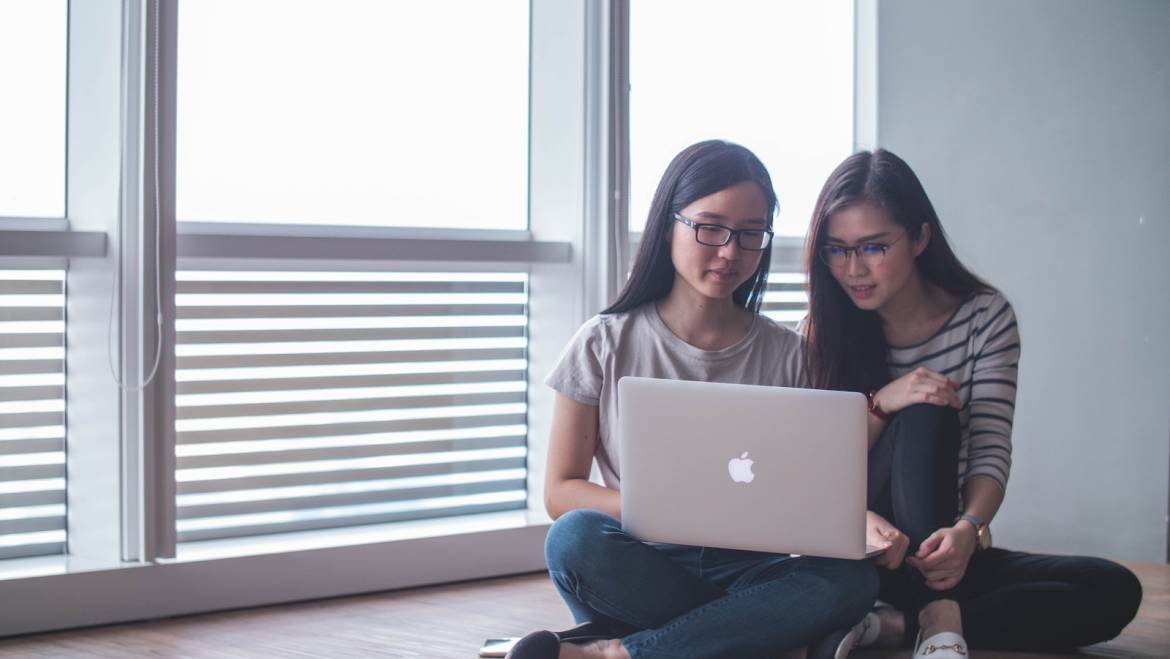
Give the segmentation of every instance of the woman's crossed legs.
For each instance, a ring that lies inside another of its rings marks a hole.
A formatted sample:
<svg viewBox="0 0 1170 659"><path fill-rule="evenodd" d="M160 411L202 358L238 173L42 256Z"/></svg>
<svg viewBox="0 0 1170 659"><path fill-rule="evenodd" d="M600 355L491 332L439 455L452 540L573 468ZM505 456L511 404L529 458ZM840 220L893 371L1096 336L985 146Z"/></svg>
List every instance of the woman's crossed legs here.
<svg viewBox="0 0 1170 659"><path fill-rule="evenodd" d="M803 557L670 545L651 546L624 532L616 519L595 511L575 510L561 517L551 528L546 543L546 557L552 579L578 622L590 621L610 623L631 657L774 657L781 651L804 647L831 630L854 623L868 611L877 594L877 572L870 562Z"/></svg>

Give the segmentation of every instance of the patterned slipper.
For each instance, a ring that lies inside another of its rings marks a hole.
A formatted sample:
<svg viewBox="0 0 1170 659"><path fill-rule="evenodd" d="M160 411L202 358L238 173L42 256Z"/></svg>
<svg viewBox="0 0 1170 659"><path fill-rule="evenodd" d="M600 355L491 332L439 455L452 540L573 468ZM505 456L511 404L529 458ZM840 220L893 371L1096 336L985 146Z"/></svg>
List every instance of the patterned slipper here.
<svg viewBox="0 0 1170 659"><path fill-rule="evenodd" d="M859 623L850 628L837 630L824 637L810 647L808 653L808 659L846 659L853 650L862 646L872 644L877 635L877 627L880 623L876 611L868 613Z"/></svg>
<svg viewBox="0 0 1170 659"><path fill-rule="evenodd" d="M924 657L932 659L967 659L968 651L965 639L959 634L951 632L942 632L922 640L920 631L913 658L918 659Z"/></svg>

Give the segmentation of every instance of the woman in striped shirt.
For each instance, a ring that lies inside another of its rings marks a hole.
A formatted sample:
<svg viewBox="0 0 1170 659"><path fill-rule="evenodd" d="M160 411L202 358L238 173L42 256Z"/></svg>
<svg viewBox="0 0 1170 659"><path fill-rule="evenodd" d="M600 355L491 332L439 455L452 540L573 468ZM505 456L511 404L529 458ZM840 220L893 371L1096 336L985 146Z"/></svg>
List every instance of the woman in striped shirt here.
<svg viewBox="0 0 1170 659"><path fill-rule="evenodd" d="M869 508L890 522L882 532L894 544L878 562L884 567L881 599L894 607L880 606L858 625L826 640L818 652L841 659L856 645L914 645L914 656L963 657L968 638L975 647L1020 650L1067 649L1114 638L1133 617L1141 598L1141 586L1132 572L1112 562L1096 558L1043 556L986 547L986 528L1002 504L1011 465L1011 434L1021 342L1015 316L1005 296L964 268L951 250L932 205L912 169L892 152L882 150L853 154L832 173L821 191L809 230L807 261L810 311L805 323L807 371L815 387L864 392L869 398Z"/></svg>

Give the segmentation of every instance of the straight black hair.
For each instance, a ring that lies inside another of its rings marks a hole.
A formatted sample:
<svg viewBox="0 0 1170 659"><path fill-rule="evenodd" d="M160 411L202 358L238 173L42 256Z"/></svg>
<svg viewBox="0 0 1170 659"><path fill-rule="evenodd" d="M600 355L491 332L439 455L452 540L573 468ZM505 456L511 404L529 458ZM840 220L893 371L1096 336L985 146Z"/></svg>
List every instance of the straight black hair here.
<svg viewBox="0 0 1170 659"><path fill-rule="evenodd" d="M863 151L846 158L832 173L822 188L813 213L804 256L808 285L809 311L805 333L807 338L805 362L814 387L829 389L866 392L881 388L892 379L887 360L888 345L877 312L859 309L847 295L819 255L827 241L829 218L835 213L857 204L869 204L885 211L890 219L902 227L913 242L920 238L924 224L930 227L929 244L916 258L916 267L922 278L955 296L964 298L978 290L995 290L967 269L959 260L949 245L938 216L918 178L906 162L890 151L879 149L873 152Z"/></svg>
<svg viewBox="0 0 1170 659"><path fill-rule="evenodd" d="M751 151L739 145L719 140L708 140L691 145L675 156L666 169L653 198L643 236L628 280L617 300L600 313L610 314L628 311L646 303L664 298L670 291L674 281L675 273L666 237L673 228L675 214L695 201L745 181L753 182L759 187L767 203L767 217L770 230L777 205L777 199L768 172L762 163ZM770 264L771 250L771 245L762 252L760 263L754 274L733 292L732 300L737 305L758 313L764 294Z"/></svg>

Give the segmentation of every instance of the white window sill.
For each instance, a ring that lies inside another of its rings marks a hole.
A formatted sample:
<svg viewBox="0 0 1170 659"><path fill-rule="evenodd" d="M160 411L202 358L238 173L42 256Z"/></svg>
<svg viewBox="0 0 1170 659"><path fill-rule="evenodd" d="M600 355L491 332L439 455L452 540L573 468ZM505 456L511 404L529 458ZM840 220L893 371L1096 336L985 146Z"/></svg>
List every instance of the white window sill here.
<svg viewBox="0 0 1170 659"><path fill-rule="evenodd" d="M179 558L152 564L101 564L65 556L8 560L0 563L0 637L21 634L348 595L531 572L544 570L543 543L549 521L542 511L517 511L331 531L316 531L254 539L192 543L181 548Z"/></svg>
<svg viewBox="0 0 1170 659"><path fill-rule="evenodd" d="M96 560L64 555L6 559L0 562L0 583L9 580L26 579L68 574L139 567L144 564Z"/></svg>
<svg viewBox="0 0 1170 659"><path fill-rule="evenodd" d="M546 526L552 522L542 511L519 510L501 512L333 529L326 529L234 539L179 543L176 558L164 561L168 563L212 560L226 558L290 552L308 551L329 548L488 532L537 526Z"/></svg>

